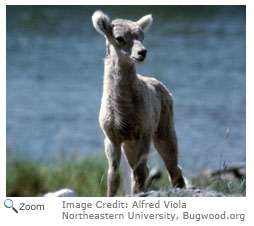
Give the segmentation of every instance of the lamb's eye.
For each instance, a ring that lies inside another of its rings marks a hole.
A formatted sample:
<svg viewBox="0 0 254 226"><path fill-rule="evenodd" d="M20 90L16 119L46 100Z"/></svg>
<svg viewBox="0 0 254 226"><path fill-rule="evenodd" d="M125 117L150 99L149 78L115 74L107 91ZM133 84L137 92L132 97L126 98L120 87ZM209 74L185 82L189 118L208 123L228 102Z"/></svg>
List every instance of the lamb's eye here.
<svg viewBox="0 0 254 226"><path fill-rule="evenodd" d="M125 45L126 43L126 42L123 37L119 36L120 37L116 37L116 41L118 44Z"/></svg>

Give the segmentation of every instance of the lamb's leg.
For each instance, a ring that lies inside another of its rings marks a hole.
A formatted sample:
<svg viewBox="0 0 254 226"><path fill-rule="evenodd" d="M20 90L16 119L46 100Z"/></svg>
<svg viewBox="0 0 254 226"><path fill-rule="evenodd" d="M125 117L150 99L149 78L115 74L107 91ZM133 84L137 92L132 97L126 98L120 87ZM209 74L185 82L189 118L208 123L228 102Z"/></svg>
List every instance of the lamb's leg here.
<svg viewBox="0 0 254 226"><path fill-rule="evenodd" d="M174 127L172 106L169 106L167 109L162 112L161 117L156 133L153 135L153 139L155 147L159 153L162 158L164 162L169 175L171 177L172 185L175 187L183 188L185 187L185 183L184 178L183 178L181 169L178 166L178 150L177 139Z"/></svg>
<svg viewBox="0 0 254 226"><path fill-rule="evenodd" d="M121 163L122 168L121 166L123 176L123 180L125 193L126 196L130 196L132 192L132 172L130 167L127 161L125 154L123 156L122 154Z"/></svg>
<svg viewBox="0 0 254 226"><path fill-rule="evenodd" d="M154 139L154 143L155 147L159 153L163 160L170 177L171 177L172 185L175 187L183 188L185 187L185 183L183 178L181 169L178 166L178 159L177 155L178 155L176 139L175 141L174 138L164 137L156 137L155 135Z"/></svg>
<svg viewBox="0 0 254 226"><path fill-rule="evenodd" d="M121 156L121 150L120 145L113 144L108 138L106 138L104 144L105 142L105 150L108 160L108 175L107 182L108 186L107 195L111 197L116 195L118 188L120 184L120 179L119 168Z"/></svg>
<svg viewBox="0 0 254 226"><path fill-rule="evenodd" d="M145 182L149 172L147 166L146 166L149 149L150 143L150 135L142 135L139 139L135 140L127 141L123 143L123 150L126 156L126 158L132 170L132 194L133 194L144 191L145 189Z"/></svg>

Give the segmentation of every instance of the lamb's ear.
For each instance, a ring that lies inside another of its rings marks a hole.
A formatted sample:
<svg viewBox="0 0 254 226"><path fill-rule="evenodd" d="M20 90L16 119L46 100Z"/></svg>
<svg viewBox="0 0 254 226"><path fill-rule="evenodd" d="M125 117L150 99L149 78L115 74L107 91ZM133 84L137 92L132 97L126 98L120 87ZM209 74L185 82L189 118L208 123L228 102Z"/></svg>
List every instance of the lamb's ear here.
<svg viewBox="0 0 254 226"><path fill-rule="evenodd" d="M143 30L145 32L149 29L153 21L152 15L150 14L148 15L147 15L143 17L139 20L137 22L139 25Z"/></svg>
<svg viewBox="0 0 254 226"><path fill-rule="evenodd" d="M107 35L111 33L111 24L108 16L102 12L101 11L97 11L93 13L92 19L93 25L98 32L104 35Z"/></svg>

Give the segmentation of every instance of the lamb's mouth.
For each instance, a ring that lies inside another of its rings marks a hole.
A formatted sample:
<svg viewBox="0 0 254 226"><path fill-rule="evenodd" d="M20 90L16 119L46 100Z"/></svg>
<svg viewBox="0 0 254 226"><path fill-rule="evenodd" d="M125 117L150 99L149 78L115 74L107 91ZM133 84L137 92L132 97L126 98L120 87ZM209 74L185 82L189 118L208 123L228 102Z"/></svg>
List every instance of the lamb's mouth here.
<svg viewBox="0 0 254 226"><path fill-rule="evenodd" d="M138 57L140 58L133 57L133 59L137 62L143 62L145 58L146 57Z"/></svg>

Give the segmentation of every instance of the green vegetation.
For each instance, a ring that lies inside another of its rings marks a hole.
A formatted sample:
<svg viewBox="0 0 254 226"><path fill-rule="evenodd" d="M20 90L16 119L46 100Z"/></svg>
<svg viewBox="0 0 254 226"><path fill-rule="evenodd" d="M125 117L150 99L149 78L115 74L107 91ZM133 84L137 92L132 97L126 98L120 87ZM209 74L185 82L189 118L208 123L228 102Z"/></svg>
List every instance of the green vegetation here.
<svg viewBox="0 0 254 226"><path fill-rule="evenodd" d="M208 179L210 180L205 180L200 177L198 177L194 179L193 178L192 182L195 187L198 187L202 189L211 190L219 192L223 193L222 194L230 196L230 195L235 196L246 196L246 178L244 177L240 180L234 180L232 181L228 179L223 179L219 177Z"/></svg>
<svg viewBox="0 0 254 226"><path fill-rule="evenodd" d="M213 182L211 188L215 190L215 191L219 191L223 193L224 194L233 194L231 195L237 194L245 196L246 194L246 178L242 178L240 182L236 181L232 181L224 179L218 179Z"/></svg>
<svg viewBox="0 0 254 226"><path fill-rule="evenodd" d="M105 156L103 153L94 155L80 160L76 154L67 160L62 160L55 163L42 163L38 161L37 162L27 159L23 159L11 157L8 157L7 162L7 170L6 175L7 179L7 196L40 196L48 192L57 190L63 188L68 188L72 189L80 196L106 196L107 164ZM119 191L119 195L121 195L122 187Z"/></svg>
<svg viewBox="0 0 254 226"><path fill-rule="evenodd" d="M102 196L106 196L107 182L107 161L104 152L81 159L75 154L69 158L64 160L62 159L53 163L47 163L40 161L34 161L30 159L18 158L7 154L6 181L6 186L7 196L32 197L37 196L41 196L46 193L58 190L62 188L69 188L75 191L80 196L89 197ZM217 178L213 178L205 181L198 177L190 181L194 186L205 191L216 191L228 196L246 196L246 179L244 178L240 181L233 181ZM169 185L167 174L163 167L161 179L155 182L151 185L151 189L169 191L173 189ZM117 195L122 196L124 195L122 183Z"/></svg>

